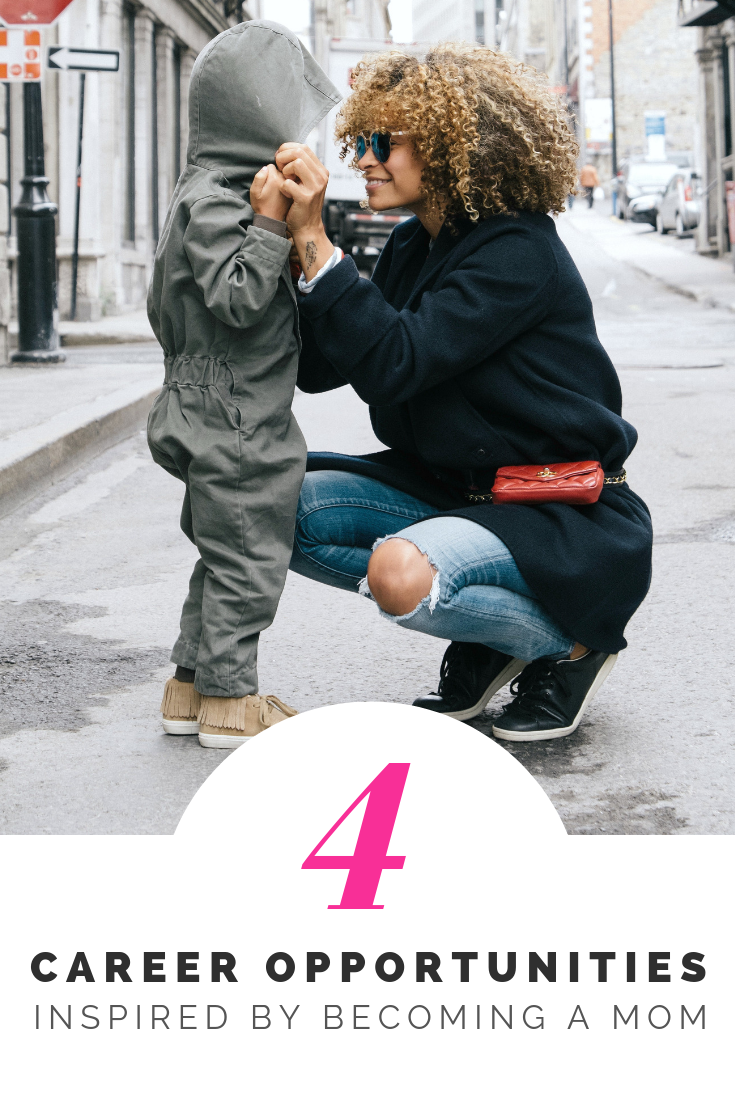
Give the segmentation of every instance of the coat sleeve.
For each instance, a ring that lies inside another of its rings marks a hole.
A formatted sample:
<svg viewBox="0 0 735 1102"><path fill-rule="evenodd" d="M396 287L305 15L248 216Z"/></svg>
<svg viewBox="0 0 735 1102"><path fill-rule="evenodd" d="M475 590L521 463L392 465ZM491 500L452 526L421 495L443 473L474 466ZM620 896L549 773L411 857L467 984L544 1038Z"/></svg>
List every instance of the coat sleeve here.
<svg viewBox="0 0 735 1102"><path fill-rule="evenodd" d="M558 277L556 261L549 244L521 228L513 228L472 251L438 281L438 289L424 293L417 308L397 311L387 302L376 284L360 277L354 264L348 256L323 278L300 309L310 323L321 354L364 400L373 406L399 404L473 367L518 335L539 322L551 307Z"/></svg>
<svg viewBox="0 0 735 1102"><path fill-rule="evenodd" d="M197 284L203 295L207 307L220 321L234 328L246 329L260 323L273 298L290 249L290 241L267 230L250 225L251 212L249 206L235 197L223 194L207 196L192 205L189 222L184 234L183 245Z"/></svg>
<svg viewBox="0 0 735 1102"><path fill-rule="evenodd" d="M316 339L312 325L302 308L306 303L308 296L299 295L300 303L299 310L302 347L299 363L297 386L303 391L309 393L320 393L347 385L347 380L339 373L322 352ZM372 279L382 289L386 275L391 263L396 232L392 232L379 257Z"/></svg>
<svg viewBox="0 0 735 1102"><path fill-rule="evenodd" d="M297 385L299 389L307 393L320 393L338 388L347 385L347 380L340 375L322 353L315 339L312 327L308 320L301 314L300 320L301 350L298 367ZM307 296L301 296L302 300Z"/></svg>

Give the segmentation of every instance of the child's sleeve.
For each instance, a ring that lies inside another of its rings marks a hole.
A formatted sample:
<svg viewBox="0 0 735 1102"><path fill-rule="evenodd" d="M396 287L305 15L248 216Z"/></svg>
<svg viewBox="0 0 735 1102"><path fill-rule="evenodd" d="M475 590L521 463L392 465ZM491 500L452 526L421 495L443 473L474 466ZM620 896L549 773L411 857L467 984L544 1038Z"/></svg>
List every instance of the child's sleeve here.
<svg viewBox="0 0 735 1102"><path fill-rule="evenodd" d="M250 225L250 208L234 196L210 195L194 203L190 212L190 220L184 235L184 248L198 286L202 292L207 307L219 320L232 327L245 329L258 324L263 318L275 294L279 277L290 252L291 242L270 231Z"/></svg>

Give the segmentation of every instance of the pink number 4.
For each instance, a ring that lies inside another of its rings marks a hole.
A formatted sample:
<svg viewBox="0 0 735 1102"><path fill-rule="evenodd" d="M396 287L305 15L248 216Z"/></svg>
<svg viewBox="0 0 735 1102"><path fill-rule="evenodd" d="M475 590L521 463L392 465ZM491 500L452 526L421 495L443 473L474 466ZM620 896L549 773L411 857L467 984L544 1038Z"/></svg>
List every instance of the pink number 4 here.
<svg viewBox="0 0 735 1102"><path fill-rule="evenodd" d="M404 789L410 763L390 763L375 777L319 842L303 863L302 869L349 869L340 904L329 905L328 909L383 909L383 905L376 905L374 901L382 871L386 869L400 869L404 867L405 857L388 855L387 851ZM319 850L367 795L368 799L354 853L350 856L319 855Z"/></svg>

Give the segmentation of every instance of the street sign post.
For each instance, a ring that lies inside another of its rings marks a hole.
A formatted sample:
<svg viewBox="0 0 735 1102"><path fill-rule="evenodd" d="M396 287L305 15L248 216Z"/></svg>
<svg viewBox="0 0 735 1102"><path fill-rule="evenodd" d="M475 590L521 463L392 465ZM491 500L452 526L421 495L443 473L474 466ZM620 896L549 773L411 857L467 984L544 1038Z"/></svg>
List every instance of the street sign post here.
<svg viewBox="0 0 735 1102"><path fill-rule="evenodd" d="M49 181L45 173L41 90L41 51L40 28L55 21L72 0L0 0L0 22L6 26L0 32L0 74L5 63L5 72L0 79L23 82L24 173L20 201L12 208L17 224L17 271L19 335L17 351L12 356L12 362L45 364L65 361L65 354L60 351L56 321L58 302L56 259L56 205L50 202L46 190Z"/></svg>
<svg viewBox="0 0 735 1102"><path fill-rule="evenodd" d="M84 116L85 84L86 74L83 70L80 74L79 87L79 102L77 156L76 188L75 197L75 214L72 259L70 310L69 316L71 321L76 320L79 252L79 236L82 171L83 128Z"/></svg>
<svg viewBox="0 0 735 1102"><path fill-rule="evenodd" d="M119 51L78 48L63 46L53 46L48 49L47 65L50 70L78 71L80 73L76 185L74 235L73 239L70 320L76 320L79 250L79 231L82 176L82 159L86 71L117 72L119 68Z"/></svg>

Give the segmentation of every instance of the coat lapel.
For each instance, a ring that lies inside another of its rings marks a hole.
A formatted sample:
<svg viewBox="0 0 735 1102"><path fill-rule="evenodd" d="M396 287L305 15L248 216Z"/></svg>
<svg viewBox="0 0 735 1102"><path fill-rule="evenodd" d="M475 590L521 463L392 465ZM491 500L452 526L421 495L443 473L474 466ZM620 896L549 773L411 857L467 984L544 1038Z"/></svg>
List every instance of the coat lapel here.
<svg viewBox="0 0 735 1102"><path fill-rule="evenodd" d="M411 292L417 273L421 268L422 260L428 248L429 236L419 221L415 219L415 224L407 226L403 233L396 233L393 240L393 250L389 269L386 276L385 285L381 288L387 301L397 309L402 309ZM376 277L376 281L380 286L381 280ZM380 275L376 270L376 276Z"/></svg>
<svg viewBox="0 0 735 1102"><path fill-rule="evenodd" d="M417 278L410 295L405 304L405 308L412 308L427 285L438 272L455 248L476 225L468 220L464 220L458 223L456 232L452 233L447 226L443 226Z"/></svg>

